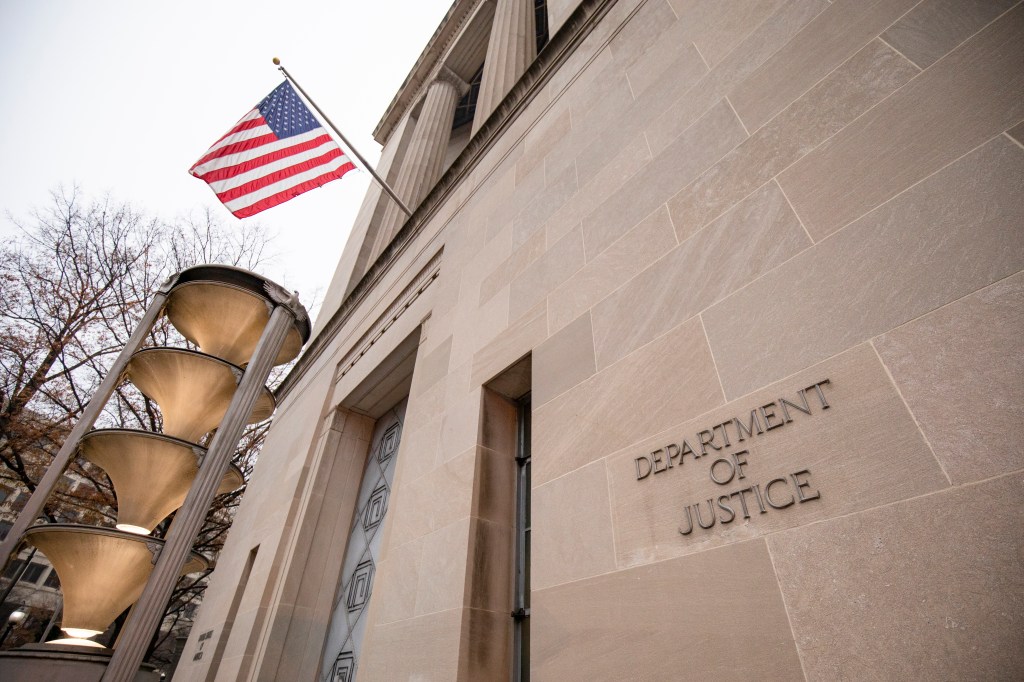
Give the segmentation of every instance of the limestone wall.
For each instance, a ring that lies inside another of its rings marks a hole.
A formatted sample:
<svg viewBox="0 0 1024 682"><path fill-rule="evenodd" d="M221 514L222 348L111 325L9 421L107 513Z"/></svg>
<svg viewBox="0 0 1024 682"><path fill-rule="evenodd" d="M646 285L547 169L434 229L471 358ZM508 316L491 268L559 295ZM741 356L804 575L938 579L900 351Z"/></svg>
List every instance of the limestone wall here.
<svg viewBox="0 0 1024 682"><path fill-rule="evenodd" d="M179 679L204 679L251 546L262 543L224 649L217 679L287 679L289 651L273 653L271 643L301 634L315 643L327 627L313 605L332 598L340 569L329 556L294 562L298 534L326 510L310 482L339 450L323 446L337 407L414 328L422 329L366 642L356 679L504 679L509 668L510 446L484 385L528 353L532 359L533 550L530 670L534 679L1012 679L1024 670L1022 535L1024 274L1024 5L1011 2L816 0L620 0L557 70L403 253L284 402L180 666ZM439 252L440 273L358 362L342 374L339 364ZM285 599L285 582L297 571L320 585ZM316 536L327 553L343 533ZM213 631L195 662L201 632ZM331 503L345 510L347 492Z"/></svg>

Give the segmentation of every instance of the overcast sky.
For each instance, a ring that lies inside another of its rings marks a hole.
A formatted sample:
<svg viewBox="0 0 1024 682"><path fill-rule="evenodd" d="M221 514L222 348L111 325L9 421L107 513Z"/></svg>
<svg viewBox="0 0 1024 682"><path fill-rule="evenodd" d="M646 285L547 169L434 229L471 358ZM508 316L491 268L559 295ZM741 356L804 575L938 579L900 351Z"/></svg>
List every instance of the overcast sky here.
<svg viewBox="0 0 1024 682"><path fill-rule="evenodd" d="M186 172L207 148L283 79L270 60L276 55L366 158L375 164L381 150L370 134L450 5L452 0L291 1L175 0L171 2L96 0L0 0L0 81L5 103L0 112L0 210L20 218L47 202L50 189L77 184L91 196L107 194L169 219L211 206L226 223L239 223L216 199L207 185ZM300 292L306 304L316 290L325 291L370 178L360 170L251 218L278 234L273 247L280 257L263 273ZM1 235L13 231L8 219L2 218Z"/></svg>

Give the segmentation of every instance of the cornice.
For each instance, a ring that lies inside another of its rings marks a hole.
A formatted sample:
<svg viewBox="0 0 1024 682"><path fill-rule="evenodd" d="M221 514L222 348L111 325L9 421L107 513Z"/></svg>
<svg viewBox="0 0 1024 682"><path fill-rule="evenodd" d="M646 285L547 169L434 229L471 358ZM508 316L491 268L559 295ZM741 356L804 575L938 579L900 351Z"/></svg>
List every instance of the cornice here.
<svg viewBox="0 0 1024 682"><path fill-rule="evenodd" d="M527 70L473 137L373 264L369 268L325 326L310 343L275 393L279 404L322 353L331 340L368 296L460 184L470 174L516 118L533 100L550 78L601 20L616 0L583 0L556 33Z"/></svg>
<svg viewBox="0 0 1024 682"><path fill-rule="evenodd" d="M441 59L446 56L452 45L474 13L476 8L484 0L455 0L411 70L399 88L373 132L374 139L382 145L386 144L397 123L401 121L408 109L419 100L421 95L432 80Z"/></svg>

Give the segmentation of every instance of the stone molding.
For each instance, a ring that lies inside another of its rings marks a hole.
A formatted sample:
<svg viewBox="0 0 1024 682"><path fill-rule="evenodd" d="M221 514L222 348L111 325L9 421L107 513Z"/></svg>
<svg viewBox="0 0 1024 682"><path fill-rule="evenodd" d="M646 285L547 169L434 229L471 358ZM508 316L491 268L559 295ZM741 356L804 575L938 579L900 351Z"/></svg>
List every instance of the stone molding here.
<svg viewBox="0 0 1024 682"><path fill-rule="evenodd" d="M471 20L482 0L457 0L442 21L398 90L373 132L374 139L384 146L395 127L413 105L420 101L426 89L433 80L435 64L441 60L449 51L456 38L460 36L465 25Z"/></svg>
<svg viewBox="0 0 1024 682"><path fill-rule="evenodd" d="M359 361L383 336L438 277L440 273L443 250L437 252L370 327L358 340L336 366L334 382L344 377ZM305 374L316 359L321 356L327 344L320 341L332 338L347 318L335 322L333 319L310 345L306 352L275 392L279 404Z"/></svg>
<svg viewBox="0 0 1024 682"><path fill-rule="evenodd" d="M348 320L392 266L462 181L468 176L516 118L533 100L550 78L605 16L616 0L583 0L572 13L501 103L487 119L463 150L362 277L317 336L310 341L305 352L275 392L279 404L318 357L333 337Z"/></svg>
<svg viewBox="0 0 1024 682"><path fill-rule="evenodd" d="M460 98L464 96L470 89L470 85L463 80L460 76L446 66L442 65L435 76L435 80L452 85L456 90Z"/></svg>

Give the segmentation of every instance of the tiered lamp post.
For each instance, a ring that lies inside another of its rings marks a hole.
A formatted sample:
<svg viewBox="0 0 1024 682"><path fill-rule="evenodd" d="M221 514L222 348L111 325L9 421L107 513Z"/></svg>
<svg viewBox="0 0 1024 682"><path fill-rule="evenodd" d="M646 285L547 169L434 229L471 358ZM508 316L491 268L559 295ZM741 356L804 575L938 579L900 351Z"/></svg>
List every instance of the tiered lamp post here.
<svg viewBox="0 0 1024 682"><path fill-rule="evenodd" d="M65 598L62 628L69 638L0 654L0 677L6 680L41 679L59 672L61 680L137 680L145 652L157 629L178 577L207 568L208 560L190 551L215 495L239 488L243 476L230 462L245 425L268 418L276 405L265 383L273 366L295 358L309 335L309 319L297 298L279 286L253 273L226 266L204 265L181 271L160 288L140 323L0 547L0 558L5 564L26 541L47 555L57 572ZM104 469L112 480L118 505L116 529L68 524L33 525L68 464L78 454ZM89 430L119 382L127 379L159 406L163 421L162 433L123 429ZM140 349L144 340L161 314L201 351L165 347ZM103 632L117 615L134 604L113 653L88 638ZM174 511L175 515L163 541L149 536L153 528ZM199 445L212 430L214 434L207 449Z"/></svg>

